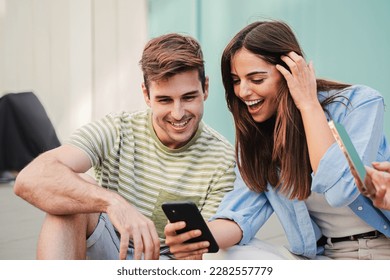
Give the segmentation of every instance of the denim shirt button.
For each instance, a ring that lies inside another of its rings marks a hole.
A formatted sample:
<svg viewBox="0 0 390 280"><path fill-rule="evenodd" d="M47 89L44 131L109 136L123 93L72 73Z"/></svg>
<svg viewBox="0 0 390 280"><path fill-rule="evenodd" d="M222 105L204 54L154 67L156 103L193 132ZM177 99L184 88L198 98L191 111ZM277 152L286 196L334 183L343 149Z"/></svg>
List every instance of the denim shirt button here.
<svg viewBox="0 0 390 280"><path fill-rule="evenodd" d="M386 226L388 225L384 225L383 227L386 231L388 227Z"/></svg>
<svg viewBox="0 0 390 280"><path fill-rule="evenodd" d="M357 210L362 211L363 210L363 206L358 206Z"/></svg>

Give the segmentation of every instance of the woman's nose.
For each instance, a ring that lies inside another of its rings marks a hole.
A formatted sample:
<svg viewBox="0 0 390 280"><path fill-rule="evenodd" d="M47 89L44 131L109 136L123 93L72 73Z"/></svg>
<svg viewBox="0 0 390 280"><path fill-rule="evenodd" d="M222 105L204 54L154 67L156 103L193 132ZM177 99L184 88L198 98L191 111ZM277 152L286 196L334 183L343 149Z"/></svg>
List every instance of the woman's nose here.
<svg viewBox="0 0 390 280"><path fill-rule="evenodd" d="M247 83L246 82L242 82L240 83L240 87L239 91L240 89L239 96L242 97L246 97L250 95L251 95L251 90Z"/></svg>

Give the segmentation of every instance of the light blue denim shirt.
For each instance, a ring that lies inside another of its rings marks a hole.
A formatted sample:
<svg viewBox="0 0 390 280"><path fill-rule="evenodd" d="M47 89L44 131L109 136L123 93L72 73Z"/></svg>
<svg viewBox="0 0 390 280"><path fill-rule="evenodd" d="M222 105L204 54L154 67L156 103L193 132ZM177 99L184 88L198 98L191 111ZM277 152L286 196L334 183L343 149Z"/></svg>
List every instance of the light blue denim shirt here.
<svg viewBox="0 0 390 280"><path fill-rule="evenodd" d="M210 220L221 218L233 220L242 228L243 235L240 245L247 244L267 220L273 212L277 215L289 241L290 249L292 253L310 258L323 253L323 247L317 248L316 242L322 235L320 229L311 218L304 201L291 200L268 185L268 192L257 193L248 189L236 167L236 180L234 184L234 190L226 195L217 212ZM360 85L355 85L343 90L342 96L348 97L349 101L341 98L337 99L345 104L336 101L330 104L325 108L329 111L328 121L331 119L344 125L365 165L371 166L371 161L390 161L390 148L383 133L384 100L378 92L368 87ZM312 192L324 194L328 203L333 207L349 206L353 211L357 215L368 224L389 237L390 233L390 211L382 210L375 208L369 199L361 195L356 186L347 162L336 142L327 151L321 160L316 174L312 173ZM332 94L332 92L320 92L318 96L320 101Z"/></svg>

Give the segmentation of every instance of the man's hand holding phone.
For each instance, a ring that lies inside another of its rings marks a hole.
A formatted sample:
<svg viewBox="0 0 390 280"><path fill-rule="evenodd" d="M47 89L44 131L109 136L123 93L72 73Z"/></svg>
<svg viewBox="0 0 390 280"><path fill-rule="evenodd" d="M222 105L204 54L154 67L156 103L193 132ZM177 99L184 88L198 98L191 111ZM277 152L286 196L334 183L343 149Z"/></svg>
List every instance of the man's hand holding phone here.
<svg viewBox="0 0 390 280"><path fill-rule="evenodd" d="M170 222L165 228L166 243L170 248L171 253L178 259L201 259L203 254L208 252L213 253L218 252L219 247L210 230L194 202L188 201L180 201L178 202L167 202L162 204L162 208Z"/></svg>
<svg viewBox="0 0 390 280"><path fill-rule="evenodd" d="M187 242L190 240L201 236L202 232L198 229L188 231L183 233L177 234L177 232L185 228L187 224L183 221L172 223L167 224L164 231L166 238L166 243L170 248L171 253L175 256L176 259L189 259L198 260L202 259L203 254L208 252L208 248L211 244L207 241L201 241L193 243Z"/></svg>
<svg viewBox="0 0 390 280"><path fill-rule="evenodd" d="M366 175L364 185L359 183L356 179L356 174L354 174L355 180L360 192L364 195L370 198L373 202L374 206L384 209L390 210L390 162L372 162L373 168L366 166Z"/></svg>

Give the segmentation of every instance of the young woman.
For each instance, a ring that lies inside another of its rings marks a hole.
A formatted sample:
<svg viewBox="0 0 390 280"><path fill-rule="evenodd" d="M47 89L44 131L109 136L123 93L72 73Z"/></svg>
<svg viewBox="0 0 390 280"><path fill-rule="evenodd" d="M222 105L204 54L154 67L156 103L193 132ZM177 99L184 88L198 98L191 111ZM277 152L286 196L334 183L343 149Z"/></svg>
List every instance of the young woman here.
<svg viewBox="0 0 390 280"><path fill-rule="evenodd" d="M390 259L390 212L374 208L369 199L360 194L346 160L334 139L328 125L330 119L344 125L365 164L390 159L390 149L383 133L384 100L378 92L365 86L344 84L316 78L312 62L307 64L295 35L286 23L275 21L254 22L239 32L225 48L222 58L222 74L228 106L234 117L236 132L237 177L234 190L225 197L209 226L221 248L249 243L274 211L277 215L285 231L289 244L289 250L295 258L316 258L319 254L334 259ZM200 231L192 231L176 236L175 230L182 228L184 223L167 224L165 229L166 241L176 258L199 258L207 249L207 242L182 243L198 235Z"/></svg>

